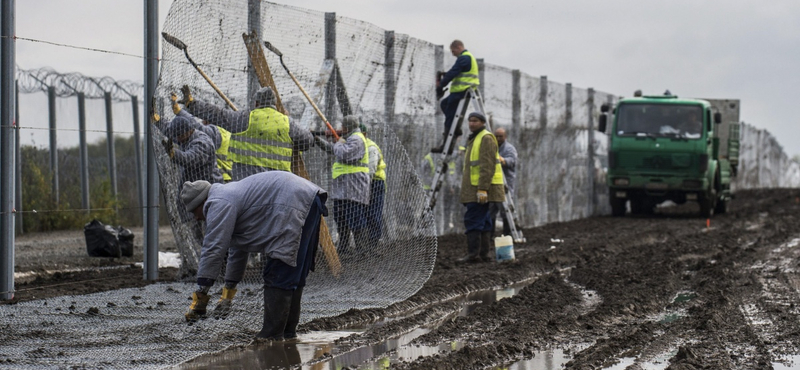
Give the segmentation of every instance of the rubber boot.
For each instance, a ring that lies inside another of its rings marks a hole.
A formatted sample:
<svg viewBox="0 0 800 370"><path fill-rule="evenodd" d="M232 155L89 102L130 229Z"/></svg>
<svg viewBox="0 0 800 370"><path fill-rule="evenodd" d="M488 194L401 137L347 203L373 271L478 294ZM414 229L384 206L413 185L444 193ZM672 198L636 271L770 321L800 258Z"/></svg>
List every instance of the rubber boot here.
<svg viewBox="0 0 800 370"><path fill-rule="evenodd" d="M237 291L236 289L225 287L223 287L222 293L220 298L215 307L212 316L216 319L225 319L230 314L232 307L232 301Z"/></svg>
<svg viewBox="0 0 800 370"><path fill-rule="evenodd" d="M301 302L303 291L303 287L298 287L293 293L288 317L284 331L283 335L285 340L297 338L296 330L299 323L300 316L301 312Z"/></svg>
<svg viewBox="0 0 800 370"><path fill-rule="evenodd" d="M264 316L262 329L256 336L256 338L279 341L283 339L283 334L287 323L293 292L294 291L277 288L264 288Z"/></svg>
<svg viewBox="0 0 800 370"><path fill-rule="evenodd" d="M192 303L189 309L185 314L186 321L190 322L194 322L201 318L205 317L207 310L207 306L210 299L210 295L200 292L193 292L192 297Z"/></svg>
<svg viewBox="0 0 800 370"><path fill-rule="evenodd" d="M479 255L481 243L481 231L470 231L466 233L467 237L468 254L464 257L457 260L459 262L472 263L481 261Z"/></svg>
<svg viewBox="0 0 800 370"><path fill-rule="evenodd" d="M480 251L479 255L482 262L488 262L493 261L489 254L491 250L491 240L493 232L491 231L482 231L481 234Z"/></svg>
<svg viewBox="0 0 800 370"><path fill-rule="evenodd" d="M338 225L337 228L339 234L339 238L338 242L337 251L340 255L348 253L348 249L350 242L350 238L351 230L349 227L342 225Z"/></svg>

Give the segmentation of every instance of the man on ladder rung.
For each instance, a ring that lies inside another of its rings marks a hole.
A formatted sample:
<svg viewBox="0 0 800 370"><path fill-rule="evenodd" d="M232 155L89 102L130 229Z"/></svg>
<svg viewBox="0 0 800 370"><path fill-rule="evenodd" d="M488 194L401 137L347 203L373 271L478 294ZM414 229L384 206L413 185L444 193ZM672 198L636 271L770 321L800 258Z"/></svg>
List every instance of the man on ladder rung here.
<svg viewBox="0 0 800 370"><path fill-rule="evenodd" d="M454 40L450 46L450 50L453 56L457 57L456 61L451 69L446 73L442 77L437 83L437 92L439 96L443 95L444 87L450 84L449 95L441 101L440 105L445 117L443 137L441 145L431 149L432 153L443 153L456 113L461 102L463 102L468 89L479 86L479 73L477 61L473 55L465 49L463 42L459 40ZM460 125L457 125L453 133L454 137L459 137L462 133ZM452 151L452 144L455 140L451 140L451 146L448 151Z"/></svg>

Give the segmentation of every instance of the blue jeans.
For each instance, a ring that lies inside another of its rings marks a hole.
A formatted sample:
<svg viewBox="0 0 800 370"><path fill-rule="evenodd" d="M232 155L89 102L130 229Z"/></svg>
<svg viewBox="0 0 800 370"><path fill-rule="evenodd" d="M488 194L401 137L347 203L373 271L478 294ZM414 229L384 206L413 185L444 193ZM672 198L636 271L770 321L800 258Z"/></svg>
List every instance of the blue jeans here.
<svg viewBox="0 0 800 370"><path fill-rule="evenodd" d="M466 94L466 90L462 92L454 93L450 93L446 98L441 101L440 105L444 115L445 115L444 129L444 133L446 136L449 132L455 116L459 102L463 99Z"/></svg>
<svg viewBox="0 0 800 370"><path fill-rule="evenodd" d="M312 204L302 230L301 239L295 268L277 259L268 259L264 266L263 273L265 288L278 288L286 290L293 290L305 286L308 273L314 269L316 252L319 244L319 233L321 220L321 216L327 212L324 205L318 195Z"/></svg>
<svg viewBox="0 0 800 370"><path fill-rule="evenodd" d="M476 202L465 203L467 210L464 216L464 221L466 232L476 231L487 232L492 230L493 224L490 214L490 203L481 204Z"/></svg>

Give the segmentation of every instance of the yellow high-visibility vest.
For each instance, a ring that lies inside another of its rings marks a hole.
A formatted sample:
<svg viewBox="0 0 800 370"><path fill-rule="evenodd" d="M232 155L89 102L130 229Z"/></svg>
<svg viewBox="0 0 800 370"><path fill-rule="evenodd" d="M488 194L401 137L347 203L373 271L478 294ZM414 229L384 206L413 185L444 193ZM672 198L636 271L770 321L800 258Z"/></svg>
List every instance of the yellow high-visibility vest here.
<svg viewBox="0 0 800 370"><path fill-rule="evenodd" d="M450 88L451 93L456 93L465 91L471 87L476 87L480 85L479 74L479 70L476 58L468 51L464 51L461 55L469 56L471 61L471 69L467 72L461 72L451 81Z"/></svg>
<svg viewBox="0 0 800 370"><path fill-rule="evenodd" d="M364 136L361 132L356 132L351 135L358 137L364 144L364 154L358 163L354 164L341 163L337 160L333 165L332 170L332 178L335 179L342 175L357 173L369 173L369 157L366 138Z"/></svg>
<svg viewBox="0 0 800 370"><path fill-rule="evenodd" d="M490 133L485 129L478 133L473 142L468 163L465 163L465 167L469 165L470 177L470 181L473 186L477 186L479 181L480 173L479 159L480 155L480 147L484 136ZM499 155L496 151L496 162L494 175L491 180L491 184L504 184L503 174L501 164L499 160ZM491 134L492 139L496 142L496 138Z"/></svg>
<svg viewBox="0 0 800 370"><path fill-rule="evenodd" d="M382 151L376 143L370 139L365 137L367 144L367 149L372 146L378 149L379 156L379 160L378 165L376 171L373 175L372 180L386 180L386 174L385 170L386 168L386 164L384 161Z"/></svg>
<svg viewBox="0 0 800 370"><path fill-rule="evenodd" d="M231 136L230 132L218 126L216 126L221 136L221 144L215 153L218 167L222 173L223 179L225 182L232 180L232 161L228 157L229 151L229 147Z"/></svg>
<svg viewBox="0 0 800 370"><path fill-rule="evenodd" d="M266 107L252 110L249 119L248 129L244 132L232 134L229 147L229 157L233 162L261 167L276 170L291 171L292 151L292 141L289 135L289 121L287 116L270 107Z"/></svg>

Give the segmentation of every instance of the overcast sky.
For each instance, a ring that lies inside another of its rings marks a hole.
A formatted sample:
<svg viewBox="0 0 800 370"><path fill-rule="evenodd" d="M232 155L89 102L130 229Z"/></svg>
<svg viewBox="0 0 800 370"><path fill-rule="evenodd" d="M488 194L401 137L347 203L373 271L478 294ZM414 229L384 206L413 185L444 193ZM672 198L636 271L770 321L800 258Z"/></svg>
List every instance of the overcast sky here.
<svg viewBox="0 0 800 370"><path fill-rule="evenodd" d="M800 1L688 0L668 1L564 0L473 0L443 1L293 0L292 5L364 20L383 28L444 45L456 38L463 40L470 51L487 62L521 70L533 76L547 75L550 80L627 96L637 89L659 95L667 88L679 96L741 99L741 120L772 132L790 156L799 155L800 124L793 110L800 85ZM16 0L17 36L142 55L143 1L137 0ZM91 76L110 76L117 79L142 81L143 63L141 59L71 49L19 40L17 44L17 64L26 69L48 66L62 72L76 71ZM162 25L172 0L160 0L160 21Z"/></svg>

